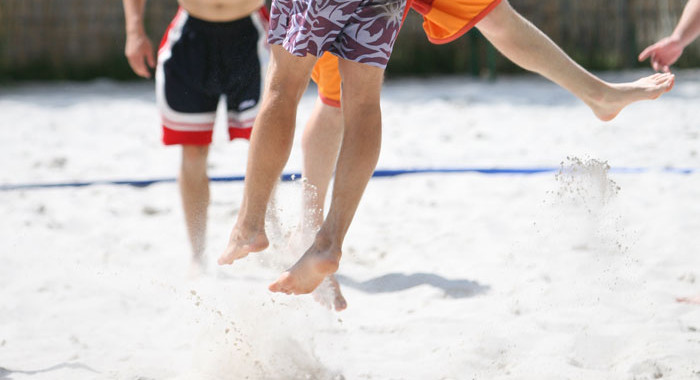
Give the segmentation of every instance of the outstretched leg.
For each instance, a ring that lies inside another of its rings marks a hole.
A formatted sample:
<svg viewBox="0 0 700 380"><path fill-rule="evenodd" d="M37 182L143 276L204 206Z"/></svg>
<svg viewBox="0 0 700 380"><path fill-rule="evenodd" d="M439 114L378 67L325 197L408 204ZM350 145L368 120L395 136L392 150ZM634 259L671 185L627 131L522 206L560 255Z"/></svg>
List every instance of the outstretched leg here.
<svg viewBox="0 0 700 380"><path fill-rule="evenodd" d="M207 160L209 147L205 145L183 145L181 165L178 181L187 230L192 252L192 260L191 271L195 274L203 270L203 256L205 248L207 219L207 211L210 197L209 186L209 180L207 174Z"/></svg>
<svg viewBox="0 0 700 380"><path fill-rule="evenodd" d="M674 77L670 74L656 74L628 83L612 84L604 81L591 74L571 59L547 36L514 10L506 0L503 1L478 23L477 27L494 46L509 59L525 69L538 73L568 90L588 105L598 118L605 121L613 119L624 107L633 102L654 99L671 89L674 83Z"/></svg>
<svg viewBox="0 0 700 380"><path fill-rule="evenodd" d="M293 141L297 107L299 101L309 81L311 70L316 59L315 56L295 57L278 45L271 45L271 60L260 112L254 124L248 157L243 199L236 223L230 235L228 245L218 261L219 265L232 264L234 260L247 256L251 252L257 252L265 249L269 244L265 231L265 216L268 202L275 185L288 159Z"/></svg>
<svg viewBox="0 0 700 380"><path fill-rule="evenodd" d="M324 205L328 188L336 165L337 157L341 142L343 129L343 117L341 109L325 104L318 98L304 130L302 138L304 190L303 199L303 215L301 235L303 237L315 235L322 225L324 214ZM335 276L331 274L323 284L314 291L314 298L322 304L333 308L337 311L345 310L347 303L341 292L340 286Z"/></svg>
<svg viewBox="0 0 700 380"><path fill-rule="evenodd" d="M269 287L271 291L292 294L310 293L319 285L324 278L337 270L342 252L342 244L362 195L376 165L379 155L381 140L381 115L379 99L384 70L379 68L341 59L339 65L343 82L342 97L342 109L344 120L344 131L335 174L335 180L329 212L310 248L304 254L301 259L285 272Z"/></svg>

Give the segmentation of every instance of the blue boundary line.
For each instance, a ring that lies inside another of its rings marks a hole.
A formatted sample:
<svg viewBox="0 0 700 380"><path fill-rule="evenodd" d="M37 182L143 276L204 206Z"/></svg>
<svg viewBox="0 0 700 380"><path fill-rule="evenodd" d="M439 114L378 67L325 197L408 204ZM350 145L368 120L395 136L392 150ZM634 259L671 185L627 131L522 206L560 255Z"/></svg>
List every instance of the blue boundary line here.
<svg viewBox="0 0 700 380"><path fill-rule="evenodd" d="M412 174L442 174L475 173L487 175L532 175L556 172L562 169L558 167L507 168L492 168L464 167L462 168L424 168L381 170L376 170L373 174L374 178L389 177ZM168 183L177 182L176 178L154 178L156 179L133 180L103 180L74 182L42 183L8 184L0 185L0 191L24 190L91 186L100 185L126 185L134 187L145 187L159 183ZM654 169L639 167L610 168L610 173L636 174L656 171L666 173L687 175L700 172L699 168L668 168ZM243 175L229 176L210 177L210 182L237 182L245 180ZM281 176L282 181L291 181L301 178L301 173L286 173Z"/></svg>

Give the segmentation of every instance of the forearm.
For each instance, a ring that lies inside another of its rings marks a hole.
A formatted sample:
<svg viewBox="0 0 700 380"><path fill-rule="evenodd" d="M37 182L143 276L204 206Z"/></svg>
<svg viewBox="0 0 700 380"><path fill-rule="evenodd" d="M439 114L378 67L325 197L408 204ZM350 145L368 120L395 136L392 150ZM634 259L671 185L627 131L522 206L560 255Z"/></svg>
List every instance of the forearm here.
<svg viewBox="0 0 700 380"><path fill-rule="evenodd" d="M700 35L700 0L688 0L681 17L673 33L672 37L677 39L684 47L688 45Z"/></svg>
<svg viewBox="0 0 700 380"><path fill-rule="evenodd" d="M144 33L144 20L145 6L146 0L123 0L123 4L125 17L125 25L126 33L129 34L137 33L139 34Z"/></svg>

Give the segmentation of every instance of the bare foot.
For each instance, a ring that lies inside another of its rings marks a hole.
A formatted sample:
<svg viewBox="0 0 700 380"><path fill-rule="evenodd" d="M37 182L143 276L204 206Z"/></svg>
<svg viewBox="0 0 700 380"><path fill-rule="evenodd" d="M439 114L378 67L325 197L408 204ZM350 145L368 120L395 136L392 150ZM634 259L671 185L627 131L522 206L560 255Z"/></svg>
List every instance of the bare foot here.
<svg viewBox="0 0 700 380"><path fill-rule="evenodd" d="M189 268L188 273L188 278L191 280L195 280L199 278L206 272L206 268L205 261L203 255L197 255L192 257Z"/></svg>
<svg viewBox="0 0 700 380"><path fill-rule="evenodd" d="M312 293L315 300L325 307L334 309L336 311L341 311L347 309L347 303L341 292L339 283L334 275L328 275L322 282Z"/></svg>
<svg viewBox="0 0 700 380"><path fill-rule="evenodd" d="M318 287L325 277L330 275L337 271L341 254L340 249L334 249L328 244L320 248L316 241L292 267L281 275L276 281L269 286L269 290L273 292L280 292L288 294L308 294Z"/></svg>
<svg viewBox="0 0 700 380"><path fill-rule="evenodd" d="M697 296L687 297L677 298L676 301L682 303L695 304L700 305L700 295L695 295Z"/></svg>
<svg viewBox="0 0 700 380"><path fill-rule="evenodd" d="M269 242L263 229L260 232L244 231L236 226L231 232L228 245L217 261L219 265L232 264L235 260L243 258L252 252L258 252L263 250L268 247Z"/></svg>
<svg viewBox="0 0 700 380"><path fill-rule="evenodd" d="M604 121L609 121L616 117L623 108L634 102L644 100L653 100L672 89L675 82L675 78L673 74L667 73L658 73L629 83L609 84L609 89L596 100L587 103L598 118Z"/></svg>

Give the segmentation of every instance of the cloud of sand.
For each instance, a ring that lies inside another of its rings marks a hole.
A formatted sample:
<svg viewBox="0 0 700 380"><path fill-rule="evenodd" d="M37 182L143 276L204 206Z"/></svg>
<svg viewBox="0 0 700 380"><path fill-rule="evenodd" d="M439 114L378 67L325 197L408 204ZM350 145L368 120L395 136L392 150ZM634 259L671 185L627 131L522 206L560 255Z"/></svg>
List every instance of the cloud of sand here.
<svg viewBox="0 0 700 380"><path fill-rule="evenodd" d="M560 170L555 176L557 189L550 192L550 196L546 203L550 203L552 213L548 228L551 241L558 242L560 247L567 246L575 250L617 252L625 252L628 248L625 239L625 232L621 225L621 217L614 206L617 195L621 189L616 182L609 178L610 165L606 162L595 159L582 159L575 157L567 157L560 165Z"/></svg>

